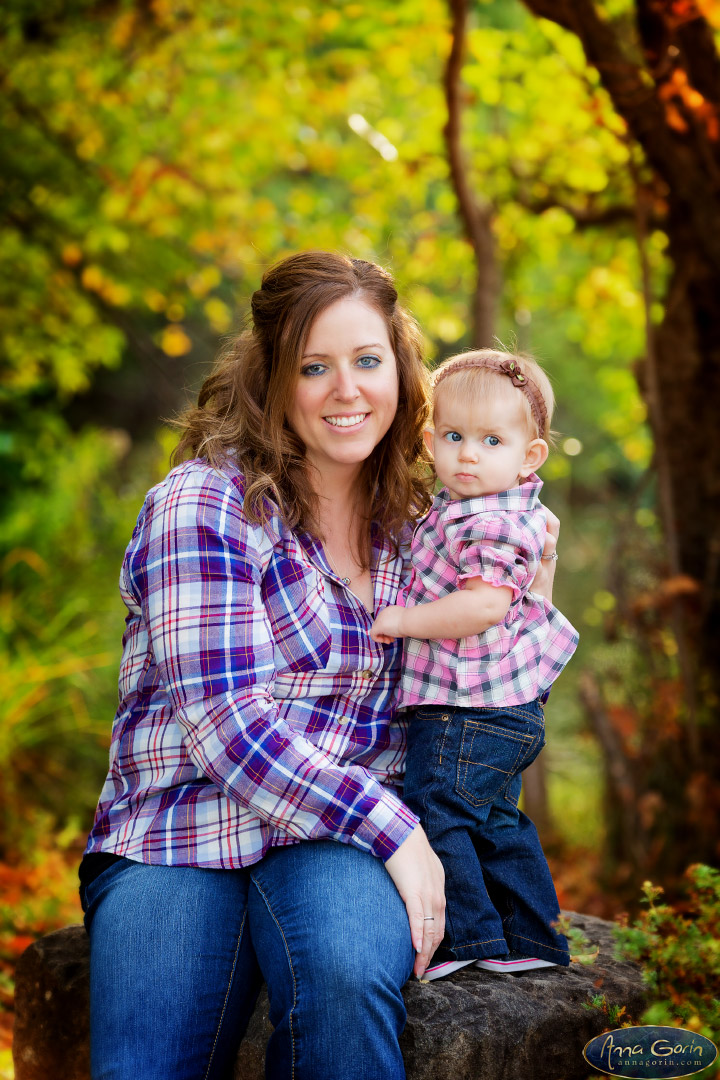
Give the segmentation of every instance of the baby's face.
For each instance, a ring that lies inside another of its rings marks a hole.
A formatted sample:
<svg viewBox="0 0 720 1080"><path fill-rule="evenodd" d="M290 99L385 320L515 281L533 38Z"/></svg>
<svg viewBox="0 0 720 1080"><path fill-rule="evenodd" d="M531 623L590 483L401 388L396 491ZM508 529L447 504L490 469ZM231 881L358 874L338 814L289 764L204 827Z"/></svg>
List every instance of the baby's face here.
<svg viewBox="0 0 720 1080"><path fill-rule="evenodd" d="M526 415L520 402L509 403L501 397L495 401L488 399L482 402L457 400L453 396L440 393L436 402L434 432L426 432L426 441L434 457L437 476L448 489L452 498L459 499L495 494L515 486L544 461L547 451L547 446L528 431ZM540 461L535 460L531 448L539 442L546 449Z"/></svg>

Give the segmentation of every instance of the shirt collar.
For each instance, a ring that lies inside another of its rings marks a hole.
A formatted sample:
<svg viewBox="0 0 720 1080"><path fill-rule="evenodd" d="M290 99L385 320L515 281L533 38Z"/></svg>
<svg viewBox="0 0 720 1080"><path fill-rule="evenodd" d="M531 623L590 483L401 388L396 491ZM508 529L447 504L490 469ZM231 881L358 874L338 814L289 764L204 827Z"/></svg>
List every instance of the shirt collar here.
<svg viewBox="0 0 720 1080"><path fill-rule="evenodd" d="M443 511L446 519L450 520L481 512L496 510L504 512L526 512L537 508L540 502L539 495L543 482L534 472L523 483L500 493L453 500L447 488L443 488L434 498L433 510Z"/></svg>

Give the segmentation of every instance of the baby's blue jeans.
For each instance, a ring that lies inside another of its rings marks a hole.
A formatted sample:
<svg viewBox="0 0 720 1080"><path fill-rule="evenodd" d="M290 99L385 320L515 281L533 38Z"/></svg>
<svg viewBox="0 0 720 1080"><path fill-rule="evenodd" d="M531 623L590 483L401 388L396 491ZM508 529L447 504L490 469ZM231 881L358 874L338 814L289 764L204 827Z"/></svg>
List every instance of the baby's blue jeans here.
<svg viewBox="0 0 720 1080"><path fill-rule="evenodd" d="M406 908L382 862L369 854L334 841L320 840L274 849L257 864L238 871L144 865L122 858L88 885L83 898L91 944L91 1080L227 1080L263 980L268 984L273 1033L266 1052L266 1077L277 1080L403 1080L405 1073L398 1040L406 1019L401 988L411 974L414 958Z"/></svg>
<svg viewBox="0 0 720 1080"><path fill-rule="evenodd" d="M567 940L552 927L560 912L552 878L533 823L518 808L522 772L538 755L544 744L544 718L542 705L536 701L525 705L496 708L456 708L439 705L417 707L410 716L404 800L419 817L432 846L443 863L446 877L446 936L434 960L483 958L505 955L511 950L566 966L569 962Z"/></svg>

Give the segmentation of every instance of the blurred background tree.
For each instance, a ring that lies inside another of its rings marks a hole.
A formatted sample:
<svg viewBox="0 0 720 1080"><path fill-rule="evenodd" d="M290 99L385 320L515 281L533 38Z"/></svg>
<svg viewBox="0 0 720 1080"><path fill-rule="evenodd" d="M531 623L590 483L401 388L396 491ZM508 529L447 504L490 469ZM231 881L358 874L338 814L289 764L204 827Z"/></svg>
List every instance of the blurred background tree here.
<svg viewBox="0 0 720 1080"><path fill-rule="evenodd" d="M564 520L557 602L581 630L581 649L553 692L546 774L530 791L565 904L610 914L629 903L639 880L651 875L670 890L690 860L717 861L718 795L710 777L717 758L716 630L718 537L713 409L718 393L717 186L716 5L622 0L572 3L461 0L267 1L261 13L247 0L8 0L0 14L0 414L1 859L17 867L48 854L48 836L75 861L105 772L123 616L116 585L122 554L147 487L163 476L175 437L166 422L196 390L222 338L239 326L265 266L290 251L310 247L338 249L388 264L425 332L430 361L493 337L537 352L557 386L559 443L544 471L547 501Z"/></svg>
<svg viewBox="0 0 720 1080"><path fill-rule="evenodd" d="M473 307L473 342L489 345L495 329L495 309L506 261L498 247L498 215L507 202L544 214L554 208L568 215L577 229L627 231L636 241L644 318L644 350L634 366L654 437L652 477L663 528L664 551L657 551L654 586L633 586L630 553L616 560L614 596L624 602L605 635L609 641L623 634L638 653L631 697L626 687L618 703L606 688L608 674L619 684L628 673L626 666L584 671L580 693L603 754L606 786L607 884L622 891L650 872L676 878L688 862L686 839L690 828L696 854L707 861L717 860L720 802L713 780L720 758L716 719L718 699L717 632L720 601L720 513L718 465L707 439L720 401L720 340L718 323L720 176L720 62L711 21L720 19L720 5L656 0L624 5L526 0L525 7L544 19L542 30L585 83L582 107L622 148L606 178L583 168L575 141L566 172L551 169L558 154L567 159L568 147L555 125L544 125L554 143L528 158L512 137L504 140L511 178L500 193L496 188L497 164L486 162L487 133L472 139L477 104L462 96L468 77L463 67L477 37L471 26L475 6L467 0L449 0L453 39L445 71L447 154L461 218L478 264ZM525 796L533 795L536 820L545 820L542 769L530 772ZM657 274L652 255L653 244L667 240L668 272ZM463 106L473 107L468 153L462 141ZM657 646L677 659L660 667L651 658ZM503 117L512 93L504 86L497 99ZM558 101L552 119L563 119L563 104Z"/></svg>

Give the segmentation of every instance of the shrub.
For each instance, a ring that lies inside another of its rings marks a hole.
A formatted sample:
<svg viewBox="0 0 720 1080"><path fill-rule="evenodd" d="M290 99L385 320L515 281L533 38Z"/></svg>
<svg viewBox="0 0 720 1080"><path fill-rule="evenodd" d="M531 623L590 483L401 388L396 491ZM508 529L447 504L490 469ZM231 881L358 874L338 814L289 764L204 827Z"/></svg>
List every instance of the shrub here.
<svg viewBox="0 0 720 1080"><path fill-rule="evenodd" d="M720 871L697 863L687 869L685 876L687 883L686 898L674 906L661 902L663 889L645 881L642 900L646 907L632 924L623 923L615 929L618 958L634 960L642 965L644 980L650 991L650 1003L639 1022L646 1024L685 1027L717 1042L720 1035ZM718 1062L704 1076L708 1080L720 1072Z"/></svg>

